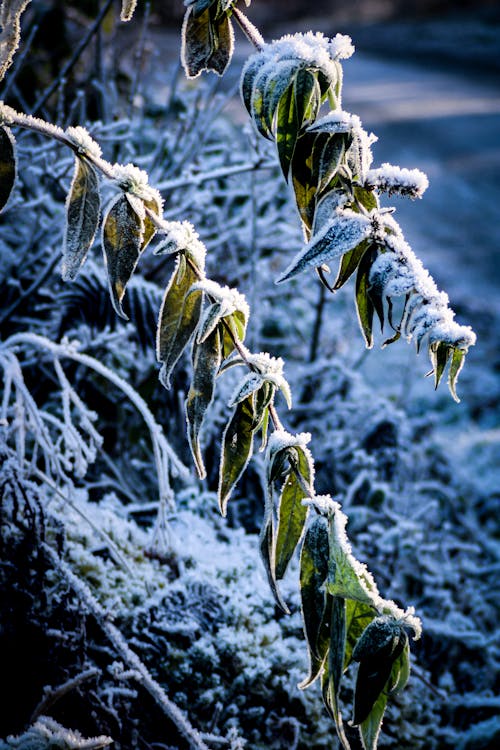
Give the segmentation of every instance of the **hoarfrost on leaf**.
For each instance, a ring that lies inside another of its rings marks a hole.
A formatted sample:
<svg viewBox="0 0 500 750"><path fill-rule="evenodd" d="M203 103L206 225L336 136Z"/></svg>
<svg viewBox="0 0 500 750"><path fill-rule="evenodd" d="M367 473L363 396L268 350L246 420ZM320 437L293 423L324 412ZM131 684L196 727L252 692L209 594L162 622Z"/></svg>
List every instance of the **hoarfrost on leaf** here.
<svg viewBox="0 0 500 750"><path fill-rule="evenodd" d="M90 135L87 129L81 126L71 126L66 129L66 135L82 154L88 154L97 158L102 157L102 151L99 145Z"/></svg>

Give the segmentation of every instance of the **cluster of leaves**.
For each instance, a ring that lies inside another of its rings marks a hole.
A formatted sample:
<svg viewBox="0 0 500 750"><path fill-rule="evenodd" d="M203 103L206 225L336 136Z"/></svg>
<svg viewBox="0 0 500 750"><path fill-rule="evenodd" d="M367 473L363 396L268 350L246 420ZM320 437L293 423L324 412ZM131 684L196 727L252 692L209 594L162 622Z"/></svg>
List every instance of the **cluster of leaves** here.
<svg viewBox="0 0 500 750"><path fill-rule="evenodd" d="M344 112L341 107L342 71L340 60L353 54L350 39L340 35L329 41L319 34L308 33L278 40L250 58L243 71L241 90L243 101L258 131L265 137L275 142L283 174L292 184L307 243L277 280L288 280L311 268L316 269L323 283L332 291L338 290L356 272L356 303L359 322L368 348L373 345L373 320L376 313L382 328L386 319L394 333L384 344L392 343L404 335L415 340L418 350L425 339L427 343L437 388L446 367L450 363L448 379L451 393L457 401L456 381L469 346L476 341L470 327L456 325L445 294L440 293L404 240L400 227L387 210L380 207L379 191L420 197L428 182L418 170L404 170L384 164L385 170L370 170L372 159L371 147L374 137L364 130L357 116ZM330 270L327 263L337 260L339 267L333 286L325 279ZM405 297L398 321L393 310L393 298ZM320 109L326 101L333 109L321 116Z"/></svg>

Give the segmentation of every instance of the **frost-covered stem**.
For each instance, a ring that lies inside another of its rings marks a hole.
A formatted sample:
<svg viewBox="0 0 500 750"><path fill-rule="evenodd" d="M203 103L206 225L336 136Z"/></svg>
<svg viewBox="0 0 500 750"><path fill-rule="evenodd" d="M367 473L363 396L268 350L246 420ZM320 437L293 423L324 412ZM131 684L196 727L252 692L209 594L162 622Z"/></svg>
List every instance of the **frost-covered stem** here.
<svg viewBox="0 0 500 750"><path fill-rule="evenodd" d="M0 80L3 78L12 61L14 55L19 45L21 32L20 22L20 18L23 12L31 0L3 0L0 7Z"/></svg>
<svg viewBox="0 0 500 750"><path fill-rule="evenodd" d="M69 148L78 155L83 156L102 172L104 176L111 180L115 177L112 165L108 162L88 150L84 150L69 137L62 128L58 126L38 118L18 112L12 108L0 102L0 124L4 124L9 126L20 127L58 141Z"/></svg>
<svg viewBox="0 0 500 750"><path fill-rule="evenodd" d="M161 427L156 422L152 413L144 400L125 380L94 358L80 352L71 343L57 344L42 336L30 333L19 333L12 336L4 342L3 348L10 349L19 344L29 344L49 351L57 357L63 357L68 358L85 366L101 375L121 390L141 414L150 432L157 471L160 496L160 502L172 507L172 492L168 482L168 459L172 460L177 470L183 474L187 474L187 470L177 457L164 436Z"/></svg>
<svg viewBox="0 0 500 750"><path fill-rule="evenodd" d="M265 42L259 31L251 21L237 8L233 6L232 12L239 26L247 38L259 52L265 47Z"/></svg>
<svg viewBox="0 0 500 750"><path fill-rule="evenodd" d="M276 167L276 162L270 161L264 161L261 157L257 160L220 168L209 172L202 172L172 180L161 182L156 186L159 190L163 191L190 186L197 186L207 181L230 177L234 175L246 172L251 172L258 169L268 169Z"/></svg>
<svg viewBox="0 0 500 750"><path fill-rule="evenodd" d="M81 684L102 674L101 670L96 667L92 667L82 672L78 675L68 680L57 688L52 688L46 687L44 696L34 710L30 718L30 723L34 723L40 716L45 714L48 709L70 691L81 685Z"/></svg>
<svg viewBox="0 0 500 750"><path fill-rule="evenodd" d="M36 102L31 111L32 116L36 114L50 97L58 88L62 79L65 79L74 66L78 61L81 55L100 26L114 0L106 0L100 10L94 22L90 25L88 30L75 50L72 56L62 68L59 75L43 93Z"/></svg>
<svg viewBox="0 0 500 750"><path fill-rule="evenodd" d="M80 579L49 545L44 544L44 550L56 568L64 577L82 603L86 606L101 628L120 657L131 669L140 675L140 683L151 696L169 719L174 723L178 730L194 750L208 750L199 733L190 723L175 703L170 700L161 685L155 680L139 657L132 651L123 635L109 620L107 613L97 600L86 583Z"/></svg>

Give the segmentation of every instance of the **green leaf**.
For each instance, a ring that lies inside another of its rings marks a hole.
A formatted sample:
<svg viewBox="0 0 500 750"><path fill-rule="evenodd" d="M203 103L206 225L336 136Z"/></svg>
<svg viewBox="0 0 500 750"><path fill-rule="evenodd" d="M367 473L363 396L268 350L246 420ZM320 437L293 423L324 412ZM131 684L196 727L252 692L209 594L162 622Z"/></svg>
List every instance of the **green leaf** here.
<svg viewBox="0 0 500 750"><path fill-rule="evenodd" d="M9 128L2 126L0 128L0 212L4 208L7 203L15 182L16 174L15 141L14 137Z"/></svg>
<svg viewBox="0 0 500 750"><path fill-rule="evenodd" d="M214 329L202 342L193 344L193 379L186 399L186 414L188 425L188 434L189 442L198 474L201 479L205 478L206 474L200 448L199 435L206 412L213 399L215 388L215 381L222 358L220 333L218 329Z"/></svg>
<svg viewBox="0 0 500 750"><path fill-rule="evenodd" d="M207 62L207 69L216 73L217 75L222 76L227 68L232 58L234 46L234 34L231 22L227 13L225 13L214 19L212 25L213 32L212 52Z"/></svg>
<svg viewBox="0 0 500 750"><path fill-rule="evenodd" d="M278 587L275 574L274 555L275 544L274 519L272 508L272 498L266 502L266 509L264 519L259 538L259 547L271 590L277 605L284 613L290 614L290 610L284 601Z"/></svg>
<svg viewBox="0 0 500 750"><path fill-rule="evenodd" d="M406 633L402 631L403 646L400 654L394 661L389 682L389 689L391 694L396 694L402 691L406 685L409 679L411 667L410 660L410 651L408 637Z"/></svg>
<svg viewBox="0 0 500 750"><path fill-rule="evenodd" d="M95 168L87 161L77 156L75 160L75 170L66 204L66 215L67 219L63 250L62 275L63 280L74 280L85 260L89 249L93 243L99 222L100 209L99 181Z"/></svg>
<svg viewBox="0 0 500 750"><path fill-rule="evenodd" d="M141 248L141 252L146 248L157 232L157 226L151 218L146 212L144 220L144 234ZM152 198L147 200L142 199L142 201L147 208L157 216L161 217L161 207L156 198Z"/></svg>
<svg viewBox="0 0 500 750"><path fill-rule="evenodd" d="M270 116L269 108L270 104L267 94L268 84L272 85L276 81L275 74L276 74L274 62L264 64L260 69L255 78L251 98L251 106L250 110L253 121L259 133L268 139L272 139ZM292 83L288 82L285 90Z"/></svg>
<svg viewBox="0 0 500 750"><path fill-rule="evenodd" d="M374 309L374 305L369 293L369 275L372 264L376 255L376 251L371 250L363 255L359 264L356 279L356 305L359 323L364 336L367 348L372 348L373 344L373 337L372 328Z"/></svg>
<svg viewBox="0 0 500 750"><path fill-rule="evenodd" d="M346 636L346 609L345 600L340 597L332 597L331 625L330 630L330 642L328 662L329 695L331 703L331 708L335 721L339 736L343 733L341 716L339 704L339 697L340 687L343 671Z"/></svg>
<svg viewBox="0 0 500 750"><path fill-rule="evenodd" d="M391 657L367 659L360 662L357 675L354 702L354 714L352 722L353 726L365 724L372 734L376 734L375 720L379 720L378 729L380 724L387 701L387 694L385 688L391 674L393 662ZM363 729L361 731L363 737Z"/></svg>
<svg viewBox="0 0 500 750"><path fill-rule="evenodd" d="M352 653L360 637L368 625L375 618L376 613L372 604L347 598L346 603L346 640L344 669L347 669L352 660Z"/></svg>
<svg viewBox="0 0 500 750"><path fill-rule="evenodd" d="M318 192L322 192L327 189L331 181L335 175L340 165L345 154L346 146L349 140L349 135L343 134L318 134L318 141L321 145L321 151L319 156L318 179ZM324 138L319 137L320 135Z"/></svg>
<svg viewBox="0 0 500 750"><path fill-rule="evenodd" d="M312 228L316 205L316 197L318 181L318 165L314 158L314 146L319 139L316 135L305 133L297 139L291 165L291 173L296 202L301 218L308 230Z"/></svg>
<svg viewBox="0 0 500 750"><path fill-rule="evenodd" d="M232 26L227 13L217 15L217 9L210 5L196 14L193 6L188 7L185 14L182 30L182 40L181 59L187 78L195 78L204 70L210 70L222 76L232 57L234 41Z"/></svg>
<svg viewBox="0 0 500 750"><path fill-rule="evenodd" d="M294 152L299 130L299 124L297 114L297 110L294 92L294 87L290 86L283 95L280 100L277 111L277 117L276 140L280 164L284 177L288 181L290 166Z"/></svg>
<svg viewBox="0 0 500 750"><path fill-rule="evenodd" d="M345 516L336 512L329 520L330 527L329 531L330 547L330 569L327 584L327 590L332 595L361 602L372 606L377 602L378 593L374 581L364 567L354 557L347 543L344 530Z"/></svg>
<svg viewBox="0 0 500 750"><path fill-rule="evenodd" d="M362 204L365 209L369 212L375 209L379 208L378 200L375 192L359 186L354 186L354 194L356 201Z"/></svg>
<svg viewBox="0 0 500 750"><path fill-rule="evenodd" d="M225 517L227 510L227 504L234 487L246 468L252 454L254 434L254 418L253 393L243 401L237 404L230 420L225 429L222 440L222 451L219 475L218 497L221 514Z"/></svg>
<svg viewBox="0 0 500 750"><path fill-rule="evenodd" d="M176 269L172 275L166 290L160 310L157 334L157 360L163 364L160 374L160 380L166 388L170 388L170 376L173 369L192 336L200 318L201 310L202 292L198 290L189 293L191 287L198 279L197 275L190 265L178 263Z"/></svg>
<svg viewBox="0 0 500 750"><path fill-rule="evenodd" d="M383 690L373 705L369 714L361 724L359 730L364 750L376 750L381 727L387 703L387 695Z"/></svg>
<svg viewBox="0 0 500 750"><path fill-rule="evenodd" d="M459 374L463 366L465 358L465 351L454 347L448 376L448 383L451 394L456 403L460 401L457 395L456 388L456 382Z"/></svg>
<svg viewBox="0 0 500 750"><path fill-rule="evenodd" d="M278 105L282 97L288 88L293 85L293 75L297 68L298 63L296 59L286 59L270 65L269 73L266 77L265 85L263 89L263 108L262 115L265 125L270 133L272 132L276 115Z"/></svg>
<svg viewBox="0 0 500 750"><path fill-rule="evenodd" d="M126 286L134 271L140 257L143 238L144 224L142 219L134 209L128 199L127 194L122 194L113 201L104 220L103 227L103 249L112 303L115 310L120 317L129 320L122 308L122 301L126 290Z"/></svg>
<svg viewBox="0 0 500 750"><path fill-rule="evenodd" d="M291 467L282 488L278 508L278 521L276 541L276 576L278 580L283 578L289 563L302 536L309 508L302 504L302 500L311 495L313 491L312 484L312 460L308 450L297 446L295 449L297 453L297 461L290 459ZM303 488L302 484L306 485L308 492ZM303 482L298 478L297 473L302 478Z"/></svg>
<svg viewBox="0 0 500 750"><path fill-rule="evenodd" d="M244 68L242 73L240 93L244 104L250 116L252 116L252 97L254 89L254 85L261 68L265 63L265 57L261 55L255 55L249 59Z"/></svg>
<svg viewBox="0 0 500 750"><path fill-rule="evenodd" d="M317 267L334 259L355 248L361 241L367 237L371 230L371 225L368 217L348 211L336 211L329 224L312 237L310 241L305 247L294 259L277 281L281 282L289 279L303 272L311 267ZM368 277L369 265L366 269L366 284Z"/></svg>
<svg viewBox="0 0 500 750"><path fill-rule="evenodd" d="M333 288L335 291L341 288L347 281L358 267L361 260L370 245L370 240L364 240L354 248L343 255L340 264L338 273Z"/></svg>
<svg viewBox="0 0 500 750"><path fill-rule="evenodd" d="M305 68L300 68L297 72L293 80L293 86L295 101L295 113L298 129L302 128L304 124L316 117L320 102L320 92L319 85L314 74Z"/></svg>
<svg viewBox="0 0 500 750"><path fill-rule="evenodd" d="M438 387L447 364L453 350L451 346L445 342L437 342L436 344L432 344L430 348L431 359L433 366L435 381L435 390Z"/></svg>
<svg viewBox="0 0 500 750"><path fill-rule="evenodd" d="M254 431L258 430L262 425L265 415L268 411L269 405L273 402L275 394L275 388L270 382L264 382L255 394L254 403Z"/></svg>
<svg viewBox="0 0 500 750"><path fill-rule="evenodd" d="M310 674L300 686L303 689L312 683L318 675L327 653L330 637L330 628L331 614L329 610L325 623L325 616L327 608L327 595L325 587L325 583L328 573L329 545L328 534L328 521L322 516L317 516L310 525L305 534L300 557L300 586L302 613L305 634L308 646L310 662ZM329 603L331 603L333 598L329 597Z"/></svg>

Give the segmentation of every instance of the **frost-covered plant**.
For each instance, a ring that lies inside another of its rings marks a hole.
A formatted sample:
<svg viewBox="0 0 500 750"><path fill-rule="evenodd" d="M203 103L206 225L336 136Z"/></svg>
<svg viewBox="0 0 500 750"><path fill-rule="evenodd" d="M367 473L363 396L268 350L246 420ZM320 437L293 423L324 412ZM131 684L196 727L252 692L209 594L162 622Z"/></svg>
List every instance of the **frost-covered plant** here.
<svg viewBox="0 0 500 750"><path fill-rule="evenodd" d="M404 687L409 675L409 635L419 638L421 625L411 608L404 610L380 595L372 575L355 559L345 533L346 518L337 502L315 491L315 465L304 433L294 434L284 428L274 402L280 392L291 407L291 394L281 359L252 351L245 345L250 309L242 294L206 276L206 249L191 223L164 220L162 195L149 184L148 174L132 164L114 164L103 159L100 148L82 127L63 128L0 105L0 159L4 177L0 199L1 208L8 202L16 172L12 127L25 128L63 143L75 153L75 169L66 206L67 220L63 250L63 279L72 281L80 271L101 223L100 175L115 189L102 220L102 244L112 304L119 317L127 318L122 305L129 282L147 246L156 238L155 254L175 257L175 266L163 298L158 321L156 350L162 384L169 389L173 369L190 343L194 373L185 404L189 443L200 479L206 474L199 436L219 379L228 369L241 371L227 407L231 410L222 435L218 496L222 514L254 451L255 438L260 435L266 474L266 505L260 545L271 588L281 609L289 610L277 586L300 547L300 583L304 629L309 649L310 673L300 687L306 687L320 677L324 701L335 722L339 739L346 750L350 747L343 725L340 695L348 668L358 662L352 724L358 727L365 750L375 749L388 698ZM455 324L446 295L440 293L410 249L389 211L380 207L380 191L419 197L427 185L423 174L386 165L371 170L373 137L364 131L358 117L342 111L342 61L354 52L349 38L338 35L332 41L319 34L298 34L267 45L232 0L195 0L188 3L183 29L182 58L188 77L195 77L204 69L223 74L233 50L232 16L259 50L248 60L242 75L241 94L258 132L275 143L283 175L293 186L306 244L277 280L286 281L314 267L327 288L338 289L356 271L356 302L359 320L368 348L373 344L372 325L375 311L383 326L386 316L395 333L387 343L404 335L428 346L437 386L449 362L449 388L456 399L455 384L466 353L476 338L469 328ZM340 268L334 285L327 284L327 262L340 259ZM122 20L130 20L136 2L123 2ZM393 298L404 297L399 321L394 321ZM23 341L22 334L5 343L6 349ZM65 385L62 394L68 405L71 393ZM65 384L59 363L56 368L60 383Z"/></svg>

